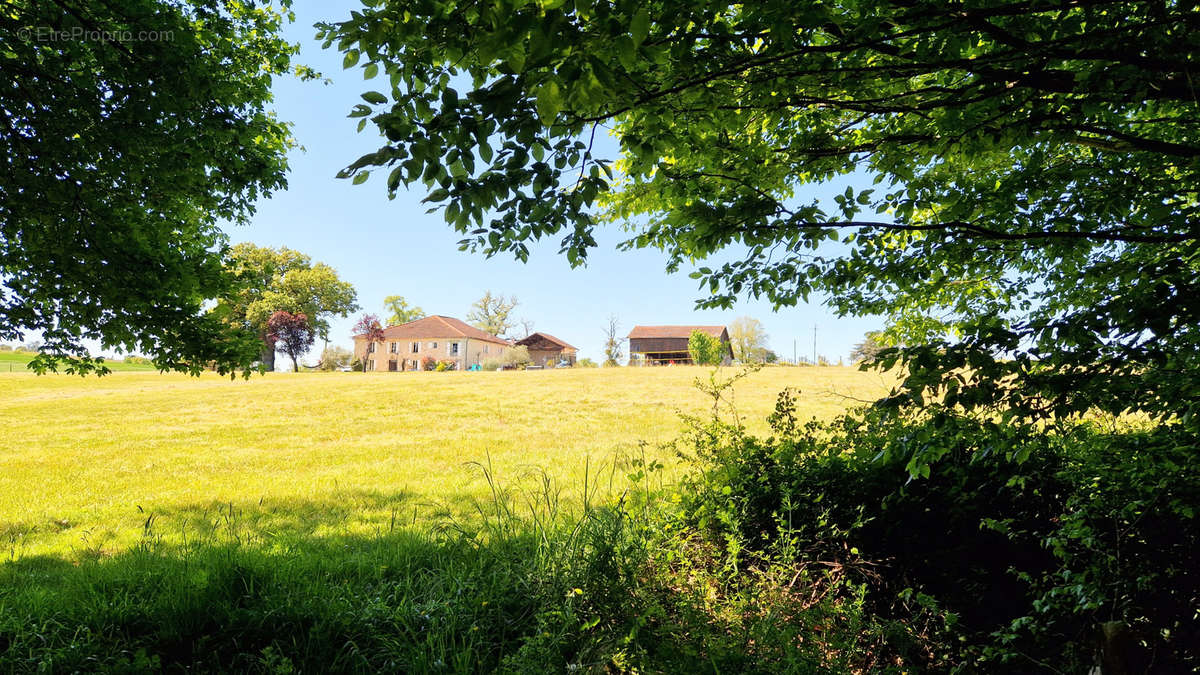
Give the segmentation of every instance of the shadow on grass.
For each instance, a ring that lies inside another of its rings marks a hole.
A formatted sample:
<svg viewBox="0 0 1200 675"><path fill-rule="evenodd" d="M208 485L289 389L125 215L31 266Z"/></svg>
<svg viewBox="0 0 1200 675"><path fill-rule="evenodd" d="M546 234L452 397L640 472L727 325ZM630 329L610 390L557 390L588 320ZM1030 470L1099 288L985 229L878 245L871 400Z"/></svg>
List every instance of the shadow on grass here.
<svg viewBox="0 0 1200 675"><path fill-rule="evenodd" d="M193 670L211 671L312 672L342 671L479 672L494 670L536 627L538 604L561 579L548 562L548 543L571 546L557 534L524 525L462 534L453 527L400 519L401 508L412 505L408 494L361 492L326 501L266 500L261 504L202 504L148 514L145 537L135 548L115 555L75 560L52 556L24 556L0 565L0 671ZM364 510L371 514L395 512L394 520L368 534L335 533ZM163 537L155 531L155 520L188 523L189 537Z"/></svg>

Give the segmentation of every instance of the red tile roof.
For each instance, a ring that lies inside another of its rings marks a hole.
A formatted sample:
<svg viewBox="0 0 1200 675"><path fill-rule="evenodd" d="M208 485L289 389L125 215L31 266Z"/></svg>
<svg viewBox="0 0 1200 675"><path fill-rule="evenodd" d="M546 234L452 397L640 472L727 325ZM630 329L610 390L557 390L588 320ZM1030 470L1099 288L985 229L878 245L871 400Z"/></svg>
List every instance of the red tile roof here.
<svg viewBox="0 0 1200 675"><path fill-rule="evenodd" d="M634 327L628 337L632 339L657 338L689 338L692 332L697 330L720 339L726 330L726 326L701 326L697 325L689 326L639 326Z"/></svg>
<svg viewBox="0 0 1200 675"><path fill-rule="evenodd" d="M506 345L510 345L510 342L481 330L455 318L438 315L433 315L407 323L388 327L383 331L385 339L451 339L456 338L473 339Z"/></svg>
<svg viewBox="0 0 1200 675"><path fill-rule="evenodd" d="M551 342L559 345L565 349L570 349L575 350L577 348L556 337L544 332L539 331L531 334L521 340L517 340L515 344L526 344L526 341L530 340L536 336L540 336L545 339Z"/></svg>

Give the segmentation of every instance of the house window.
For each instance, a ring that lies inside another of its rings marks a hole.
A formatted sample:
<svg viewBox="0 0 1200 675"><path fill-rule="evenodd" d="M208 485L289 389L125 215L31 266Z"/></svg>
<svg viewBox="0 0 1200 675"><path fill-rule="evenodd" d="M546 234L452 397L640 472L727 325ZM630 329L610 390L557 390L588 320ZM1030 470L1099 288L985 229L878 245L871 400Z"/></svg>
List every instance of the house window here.
<svg viewBox="0 0 1200 675"><path fill-rule="evenodd" d="M375 369L375 361L374 359L370 359L367 363L367 370L370 371L374 371Z"/></svg>
<svg viewBox="0 0 1200 675"><path fill-rule="evenodd" d="M398 353L398 342L391 342L390 345L390 352L393 353Z"/></svg>
<svg viewBox="0 0 1200 675"><path fill-rule="evenodd" d="M419 348L419 342L415 341L411 343L411 353L419 353L420 349Z"/></svg>
<svg viewBox="0 0 1200 675"><path fill-rule="evenodd" d="M448 343L449 355L454 356L459 354L459 342L452 342Z"/></svg>
<svg viewBox="0 0 1200 675"><path fill-rule="evenodd" d="M485 354L489 353L489 347L486 343L485 345L484 343L482 352Z"/></svg>
<svg viewBox="0 0 1200 675"><path fill-rule="evenodd" d="M370 342L368 346L367 353L374 353L376 350L376 345L374 342Z"/></svg>
<svg viewBox="0 0 1200 675"><path fill-rule="evenodd" d="M439 347L437 342L432 342L430 343L429 344L429 348L435 350Z"/></svg>

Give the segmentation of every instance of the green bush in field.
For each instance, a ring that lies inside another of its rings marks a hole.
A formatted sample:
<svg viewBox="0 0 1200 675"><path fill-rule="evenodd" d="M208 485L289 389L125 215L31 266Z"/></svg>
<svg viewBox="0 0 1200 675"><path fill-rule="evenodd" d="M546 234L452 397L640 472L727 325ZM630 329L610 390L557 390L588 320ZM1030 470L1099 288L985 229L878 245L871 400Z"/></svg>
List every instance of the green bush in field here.
<svg viewBox="0 0 1200 675"><path fill-rule="evenodd" d="M122 359L124 363L140 365L153 365L153 360L149 358L135 355L129 355L131 356L126 356Z"/></svg>
<svg viewBox="0 0 1200 675"><path fill-rule="evenodd" d="M1063 672L1085 672L1094 665L1103 632L1123 634L1124 656L1136 672L1182 672L1200 668L1200 657L1187 646L1200 643L1193 602L1200 596L1200 571L1194 564L1194 551L1200 550L1200 464L1195 433L1173 426L1121 431L1076 421L1047 429L995 423L941 410L899 419L875 408L824 425L796 420L793 393L783 392L772 420L773 436L759 439L720 419L693 420L679 449L693 455L698 470L684 479L680 498L683 523L720 548L719 559L730 569L747 570L794 561L813 561L859 571L863 584L862 610L882 625L892 625L879 649L919 670L1020 670L1041 662Z"/></svg>
<svg viewBox="0 0 1200 675"><path fill-rule="evenodd" d="M0 344L0 352L9 352L13 351L13 347L10 345L4 344Z"/></svg>
<svg viewBox="0 0 1200 675"><path fill-rule="evenodd" d="M500 369L504 364L502 360L498 358L491 358L482 361L480 365L481 369L485 371L495 371Z"/></svg>
<svg viewBox="0 0 1200 675"><path fill-rule="evenodd" d="M688 342L688 350L693 362L697 365L709 365L713 366L720 365L723 359L721 353L722 344L720 340L702 331L696 330L691 333Z"/></svg>
<svg viewBox="0 0 1200 675"><path fill-rule="evenodd" d="M582 358L577 360L576 367L587 368L595 368L600 367L598 363L592 359L588 358Z"/></svg>

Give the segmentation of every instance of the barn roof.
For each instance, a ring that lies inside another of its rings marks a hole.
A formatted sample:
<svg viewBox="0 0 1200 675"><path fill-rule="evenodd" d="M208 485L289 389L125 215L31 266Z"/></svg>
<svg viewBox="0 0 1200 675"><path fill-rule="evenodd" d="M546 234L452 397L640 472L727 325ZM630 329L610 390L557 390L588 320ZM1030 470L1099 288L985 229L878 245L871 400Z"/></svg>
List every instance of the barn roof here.
<svg viewBox="0 0 1200 675"><path fill-rule="evenodd" d="M556 337L544 332L535 332L515 343L519 345L528 344L533 341L535 337L540 337L558 345L565 349L577 349L577 348Z"/></svg>
<svg viewBox="0 0 1200 675"><path fill-rule="evenodd" d="M507 345L512 343L479 329L455 318L439 315L432 315L407 323L391 326L383 330L384 339L443 339L456 338L473 339Z"/></svg>
<svg viewBox="0 0 1200 675"><path fill-rule="evenodd" d="M719 339L726 333L726 326L679 325L667 326L639 326L634 327L628 337L632 339L663 338L689 338L693 331L700 331Z"/></svg>

